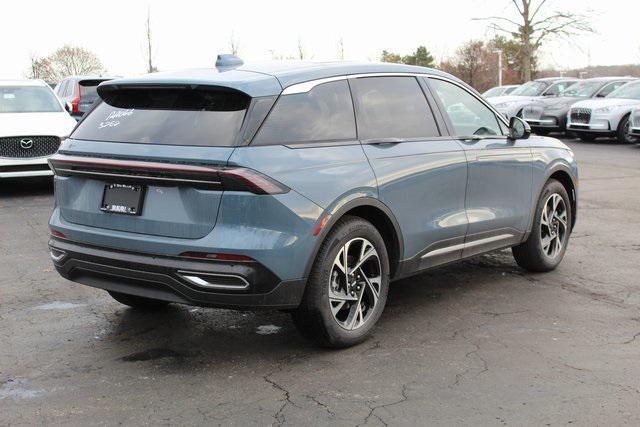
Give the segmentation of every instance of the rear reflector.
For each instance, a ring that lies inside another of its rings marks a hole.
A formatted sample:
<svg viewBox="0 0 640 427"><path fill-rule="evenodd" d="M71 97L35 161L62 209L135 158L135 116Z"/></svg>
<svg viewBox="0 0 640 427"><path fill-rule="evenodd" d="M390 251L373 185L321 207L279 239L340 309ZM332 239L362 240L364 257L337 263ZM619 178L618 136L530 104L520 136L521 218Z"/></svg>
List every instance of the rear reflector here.
<svg viewBox="0 0 640 427"><path fill-rule="evenodd" d="M253 261L253 259L244 255L237 254L219 253L208 253L202 252L188 251L180 254L179 256L182 257L202 259L206 259L224 261L237 261L242 262Z"/></svg>
<svg viewBox="0 0 640 427"><path fill-rule="evenodd" d="M177 186L181 185L206 189L250 192L256 194L280 194L288 192L289 188L278 182L254 170L240 167L227 167L129 160L73 156L56 154L48 159L49 165L57 176L79 176L121 183L134 183L151 184L161 186Z"/></svg>
<svg viewBox="0 0 640 427"><path fill-rule="evenodd" d="M51 236L59 238L66 239L66 235L56 230L52 229L50 229L50 232Z"/></svg>

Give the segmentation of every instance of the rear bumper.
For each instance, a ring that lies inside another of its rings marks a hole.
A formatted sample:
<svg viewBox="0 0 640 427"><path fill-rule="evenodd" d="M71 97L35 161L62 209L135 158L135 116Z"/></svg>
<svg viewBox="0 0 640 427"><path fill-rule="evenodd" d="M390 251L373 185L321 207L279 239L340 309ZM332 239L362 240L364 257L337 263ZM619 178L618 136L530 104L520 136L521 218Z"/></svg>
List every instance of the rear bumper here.
<svg viewBox="0 0 640 427"><path fill-rule="evenodd" d="M52 259L57 270L64 278L82 284L111 291L178 303L201 306L242 309L288 309L297 307L301 301L305 286L306 279L282 281L268 269L257 262L225 262L142 254L84 245L53 237L49 242ZM198 285L198 281L187 279L197 275L207 279L216 287ZM231 289L223 284L232 284Z"/></svg>

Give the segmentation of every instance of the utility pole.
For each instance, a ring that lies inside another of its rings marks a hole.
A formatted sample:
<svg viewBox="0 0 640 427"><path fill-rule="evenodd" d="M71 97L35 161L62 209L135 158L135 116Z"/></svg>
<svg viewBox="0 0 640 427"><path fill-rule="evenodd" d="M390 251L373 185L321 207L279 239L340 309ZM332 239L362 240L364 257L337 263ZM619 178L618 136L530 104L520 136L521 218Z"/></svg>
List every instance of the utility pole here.
<svg viewBox="0 0 640 427"><path fill-rule="evenodd" d="M498 54L498 86L502 86L502 55L503 51L499 49L494 52Z"/></svg>

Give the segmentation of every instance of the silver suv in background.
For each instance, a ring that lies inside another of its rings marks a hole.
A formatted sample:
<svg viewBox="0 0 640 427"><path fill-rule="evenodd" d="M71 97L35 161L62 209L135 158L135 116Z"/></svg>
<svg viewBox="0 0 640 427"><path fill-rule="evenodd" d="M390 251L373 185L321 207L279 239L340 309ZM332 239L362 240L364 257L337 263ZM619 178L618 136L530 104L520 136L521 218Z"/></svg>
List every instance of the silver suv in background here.
<svg viewBox="0 0 640 427"><path fill-rule="evenodd" d="M509 96L491 97L487 99L496 109L508 119L513 116L522 117L522 110L524 106L544 96L557 96L567 88L579 80L572 78L550 77L535 80L525 83L513 91Z"/></svg>
<svg viewBox="0 0 640 427"><path fill-rule="evenodd" d="M534 132L540 135L545 135L551 132L566 132L567 116L571 106L577 102L589 98L602 98L606 96L623 85L636 79L629 77L599 77L582 80L572 85L556 97L550 97L538 99L525 106L522 111L522 116L529 124Z"/></svg>
<svg viewBox="0 0 640 427"><path fill-rule="evenodd" d="M70 76L62 80L54 89L55 94L65 103L65 107L72 116L78 120L89 110L95 101L99 99L96 89L99 84L113 79L113 77L93 76Z"/></svg>
<svg viewBox="0 0 640 427"><path fill-rule="evenodd" d="M582 141L592 141L599 137L615 137L620 143L631 143L636 142L636 138L630 134L630 118L632 110L640 106L640 79L622 86L603 98L586 100L575 103L571 108L568 118L567 129L577 134Z"/></svg>

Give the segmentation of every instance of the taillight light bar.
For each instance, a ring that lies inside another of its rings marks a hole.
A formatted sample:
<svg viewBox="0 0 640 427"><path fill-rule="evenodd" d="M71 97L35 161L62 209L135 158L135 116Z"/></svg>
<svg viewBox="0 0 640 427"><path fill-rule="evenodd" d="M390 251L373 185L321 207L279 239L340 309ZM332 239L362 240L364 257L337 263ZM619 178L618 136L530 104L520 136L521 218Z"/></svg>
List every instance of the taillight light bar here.
<svg viewBox="0 0 640 427"><path fill-rule="evenodd" d="M232 191L244 191L256 194L280 194L288 192L289 188L257 171L251 169L239 167L222 167L186 164L101 158L55 154L48 159L49 165L55 174L59 176L80 176L112 182L120 182L129 183L133 182L163 186L170 186L183 185L199 188Z"/></svg>

